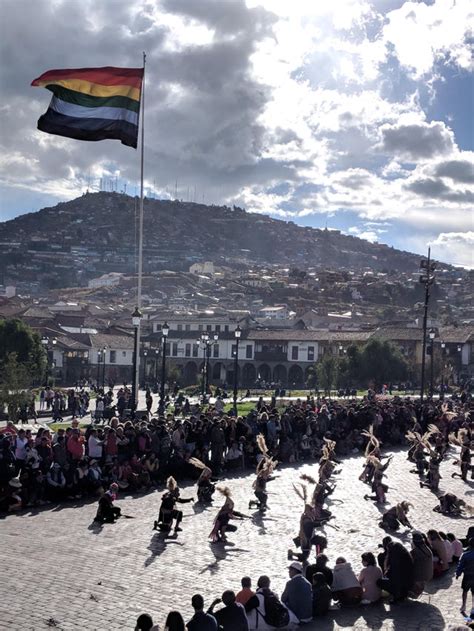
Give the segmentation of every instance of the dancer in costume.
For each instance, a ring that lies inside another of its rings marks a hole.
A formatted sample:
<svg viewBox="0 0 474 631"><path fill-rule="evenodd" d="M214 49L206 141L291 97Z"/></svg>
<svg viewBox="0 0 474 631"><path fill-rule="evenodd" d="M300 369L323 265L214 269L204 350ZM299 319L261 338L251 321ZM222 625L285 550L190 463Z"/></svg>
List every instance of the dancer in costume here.
<svg viewBox="0 0 474 631"><path fill-rule="evenodd" d="M166 485L168 490L162 496L158 519L154 521L153 529L168 532L172 529L174 519L175 521L174 532L176 533L182 530L179 526L183 517L183 513L175 508L176 503L183 503L194 502L194 498L183 499L179 497L180 491L177 482L173 477L168 477Z"/></svg>
<svg viewBox="0 0 474 631"><path fill-rule="evenodd" d="M227 487L215 487L226 499L224 504L220 509L214 521L214 525L209 537L213 543L223 542L227 542L226 532L234 532L238 529L234 524L230 524L229 521L234 518L244 519L248 516L234 510L234 502L231 496L231 490Z"/></svg>
<svg viewBox="0 0 474 631"><path fill-rule="evenodd" d="M319 462L319 483L324 484L327 482L333 473L339 473L335 471L336 465L341 463L334 458L336 442L328 439L324 438L325 445L324 443L322 450L322 455Z"/></svg>
<svg viewBox="0 0 474 631"><path fill-rule="evenodd" d="M212 483L216 480L212 478L212 470L200 460L194 457L189 459L189 463L202 471L197 483L198 488L197 493L198 501L204 503L212 502L212 497L215 491L215 484Z"/></svg>
<svg viewBox="0 0 474 631"><path fill-rule="evenodd" d="M474 508L466 503L464 500L451 493L446 493L438 498L440 504L433 509L433 510L449 516L472 516L474 513Z"/></svg>
<svg viewBox="0 0 474 631"><path fill-rule="evenodd" d="M386 502L386 494L388 491L388 485L384 484L383 479L385 476L385 472L391 462L392 456L390 456L384 465L376 456L369 456L368 461L370 459L373 470L373 478L371 490L375 493L375 496L364 495L364 499L370 499L381 504Z"/></svg>
<svg viewBox="0 0 474 631"><path fill-rule="evenodd" d="M109 488L101 497L99 501L97 513L94 521L101 523L113 523L121 516L121 509L113 504L118 492L119 488L116 483L112 483Z"/></svg>
<svg viewBox="0 0 474 631"><path fill-rule="evenodd" d="M460 457L459 460L455 460L454 463L460 465L460 473L451 473L452 477L460 477L463 481L467 481L467 477L468 473L471 468L471 442L468 429L459 429L457 438L453 432L449 436L449 442L454 445L461 447Z"/></svg>
<svg viewBox="0 0 474 631"><path fill-rule="evenodd" d="M268 496L266 489L267 482L276 479L271 475L279 462L273 460L269 455L263 434L259 434L257 437L257 444L263 456L257 466L256 472L257 476L253 484L254 493L257 499L258 500L250 500L249 505L250 510L254 505L260 510L264 512L268 508L267 504Z"/></svg>
<svg viewBox="0 0 474 631"><path fill-rule="evenodd" d="M411 506L413 505L406 501L402 501L395 506L386 511L382 516L382 520L379 524L379 526L387 530L397 531L401 524L411 529L412 526L408 519L407 514Z"/></svg>
<svg viewBox="0 0 474 631"><path fill-rule="evenodd" d="M381 458L380 441L375 436L373 430L373 425L371 425L368 430L361 431L362 436L369 438L364 454L366 459L364 468L359 478L362 482L371 483L374 473L374 467L372 457L379 459Z"/></svg>
<svg viewBox="0 0 474 631"><path fill-rule="evenodd" d="M440 471L440 465L443 459L443 454L438 450L432 446L429 440L425 440L425 445L428 450L430 455L429 460L427 479L426 482L420 481L420 487L426 487L437 494L439 488L439 483L441 478ZM441 434L439 431L435 436L435 441Z"/></svg>
<svg viewBox="0 0 474 631"><path fill-rule="evenodd" d="M324 522L317 518L316 515L315 507L308 502L308 494L307 485L301 483L299 486L293 485L295 492L304 501L304 509L300 519L299 533L293 540L296 546L301 548L301 553L292 552L292 548L288 550L288 559L291 560L295 558L301 562L305 562L309 558L312 546L315 545L317 554L323 551L327 546L327 540L323 535L315 534L315 528ZM300 476L311 483L316 482L308 476Z"/></svg>

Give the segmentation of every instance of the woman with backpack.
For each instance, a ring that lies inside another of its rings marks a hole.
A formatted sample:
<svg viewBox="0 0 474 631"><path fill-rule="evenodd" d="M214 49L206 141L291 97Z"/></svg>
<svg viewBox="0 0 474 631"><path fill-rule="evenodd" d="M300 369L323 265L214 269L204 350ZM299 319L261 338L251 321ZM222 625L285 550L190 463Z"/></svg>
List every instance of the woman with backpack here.
<svg viewBox="0 0 474 631"><path fill-rule="evenodd" d="M254 596L249 599L245 605L250 631L268 631L281 628L290 629L298 627L298 620L283 604L275 593L270 588L270 578L265 575L261 575L257 582L257 590Z"/></svg>

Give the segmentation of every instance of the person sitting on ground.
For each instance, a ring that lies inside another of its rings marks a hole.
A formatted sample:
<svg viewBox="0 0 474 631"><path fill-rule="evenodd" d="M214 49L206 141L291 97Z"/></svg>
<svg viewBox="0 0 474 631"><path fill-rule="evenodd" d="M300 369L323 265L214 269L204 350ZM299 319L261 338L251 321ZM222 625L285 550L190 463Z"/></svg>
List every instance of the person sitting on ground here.
<svg viewBox="0 0 474 631"><path fill-rule="evenodd" d="M119 488L116 483L112 483L109 488L99 500L99 504L96 516L94 521L101 523L113 523L121 516L121 509L113 504L114 501Z"/></svg>
<svg viewBox="0 0 474 631"><path fill-rule="evenodd" d="M330 586L327 584L326 577L322 572L317 572L313 575L312 586L312 609L313 617L319 617L327 614L329 610L332 598L332 592Z"/></svg>
<svg viewBox="0 0 474 631"><path fill-rule="evenodd" d="M340 606L351 606L359 604L362 598L362 589L358 580L349 563L342 557L336 558L336 564L333 570L333 574L334 580L332 586L333 599L339 601Z"/></svg>
<svg viewBox="0 0 474 631"><path fill-rule="evenodd" d="M54 462L51 466L46 476L46 483L47 487L46 491L46 495L48 499L55 502L58 501L63 500L66 494L66 479L59 463Z"/></svg>
<svg viewBox="0 0 474 631"><path fill-rule="evenodd" d="M237 593L236 598L236 602L245 605L251 597L255 595L251 588L251 578L246 576L241 579L241 583L242 589Z"/></svg>
<svg viewBox="0 0 474 631"><path fill-rule="evenodd" d="M303 568L301 563L297 561L293 561L288 568L290 579L286 584L284 591L281 597L282 602L287 606L289 610L293 612L300 623L304 623L309 622L312 618L312 585L303 575Z"/></svg>
<svg viewBox="0 0 474 631"><path fill-rule="evenodd" d="M136 622L135 631L160 631L158 625L154 625L152 618L149 614L144 613L139 616L138 617Z"/></svg>
<svg viewBox="0 0 474 631"><path fill-rule="evenodd" d="M376 564L376 560L374 554L370 552L365 552L361 557L363 568L360 573L358 579L363 591L361 604L365 605L374 603L380 600L382 593L380 588L377 584L377 581L383 577L381 569Z"/></svg>
<svg viewBox="0 0 474 631"><path fill-rule="evenodd" d="M327 585L331 588L333 581L333 572L327 565L329 559L325 554L321 553L316 556L316 563L310 565L306 567L306 573L305 571L306 579L311 583L313 583L313 576L318 572L322 573L325 577Z"/></svg>
<svg viewBox="0 0 474 631"><path fill-rule="evenodd" d="M452 533L448 533L447 536L448 540L451 542L453 549L453 562L457 562L461 556L463 552L463 547L461 541L457 539L457 537Z"/></svg>
<svg viewBox="0 0 474 631"><path fill-rule="evenodd" d="M471 591L471 607L474 611L474 538L470 538L468 543L469 547L461 556L456 569L456 580L463 574L463 578L461 586L462 590L462 601L461 612L465 617L466 613L466 604L468 592Z"/></svg>
<svg viewBox="0 0 474 631"><path fill-rule="evenodd" d="M428 542L433 552L434 573L434 577L438 577L449 569L448 554L444 543L439 534L436 530L432 529L428 531L427 536Z"/></svg>
<svg viewBox="0 0 474 631"><path fill-rule="evenodd" d="M413 560L409 552L401 543L392 541L390 538L384 538L385 555L384 562L384 578L379 579L377 583L379 587L392 595L392 602L397 602L406 598L413 585Z"/></svg>
<svg viewBox="0 0 474 631"><path fill-rule="evenodd" d="M412 527L407 516L409 509L412 505L406 501L402 501L385 512L382 517L382 521L378 525L387 530L391 530L395 531L399 529L400 525L403 525L409 528Z"/></svg>
<svg viewBox="0 0 474 631"><path fill-rule="evenodd" d="M287 608L283 605L276 595L270 588L270 578L265 575L261 575L257 582L257 591L246 603L245 608L249 624L250 631L267 631L282 627L287 627L290 623L290 613Z"/></svg>
<svg viewBox="0 0 474 631"><path fill-rule="evenodd" d="M412 550L409 552L413 560L414 581L412 589L413 596L419 597L423 591L426 583L433 578L433 554L426 538L419 530L412 533Z"/></svg>
<svg viewBox="0 0 474 631"><path fill-rule="evenodd" d="M207 613L213 615L217 621L219 628L223 631L249 631L249 626L244 606L236 602L236 597L234 591L228 590L222 594L222 598L216 598L208 609ZM221 602L225 605L215 613L213 610L214 606Z"/></svg>
<svg viewBox="0 0 474 631"><path fill-rule="evenodd" d="M181 614L177 611L171 611L168 615L165 624L164 631L186 631L185 623Z"/></svg>
<svg viewBox="0 0 474 631"><path fill-rule="evenodd" d="M204 612L204 600L201 594L194 594L191 600L191 603L195 613L192 618L187 624L188 631L218 631L218 625L215 617L208 613Z"/></svg>

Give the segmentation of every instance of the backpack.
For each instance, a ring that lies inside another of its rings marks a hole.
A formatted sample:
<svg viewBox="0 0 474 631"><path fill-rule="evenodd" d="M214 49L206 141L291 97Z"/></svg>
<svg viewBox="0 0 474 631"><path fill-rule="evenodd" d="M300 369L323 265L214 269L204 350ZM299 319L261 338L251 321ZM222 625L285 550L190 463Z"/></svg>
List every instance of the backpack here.
<svg viewBox="0 0 474 631"><path fill-rule="evenodd" d="M289 613L286 607L282 604L274 593L270 591L266 591L264 594L264 599L265 613L264 620L269 625L278 628L286 627L288 625L290 620Z"/></svg>

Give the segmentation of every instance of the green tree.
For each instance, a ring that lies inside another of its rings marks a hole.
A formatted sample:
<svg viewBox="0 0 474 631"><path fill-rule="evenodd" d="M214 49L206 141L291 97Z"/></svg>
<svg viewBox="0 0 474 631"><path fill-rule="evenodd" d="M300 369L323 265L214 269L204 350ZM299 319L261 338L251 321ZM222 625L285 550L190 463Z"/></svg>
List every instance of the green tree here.
<svg viewBox="0 0 474 631"><path fill-rule="evenodd" d="M47 358L39 336L29 326L17 319L0 320L0 382L5 381L5 365L9 360L9 356L13 353L15 354L16 362L19 366L26 367L29 377L30 385L40 380L44 374Z"/></svg>
<svg viewBox="0 0 474 631"><path fill-rule="evenodd" d="M330 396L331 389L337 384L338 364L338 359L330 355L325 355L317 365L318 384L324 391L324 392Z"/></svg>
<svg viewBox="0 0 474 631"><path fill-rule="evenodd" d="M7 357L2 366L2 380L0 386L0 410L7 408L9 420L17 421L18 417L18 412L20 407L26 404L31 396L28 389L31 383L31 379L28 364L19 362L16 353L10 353Z"/></svg>
<svg viewBox="0 0 474 631"><path fill-rule="evenodd" d="M359 379L365 386L372 384L378 389L385 383L406 379L408 371L407 362L398 349L389 342L376 339L372 339L367 342L359 353L358 363Z"/></svg>

